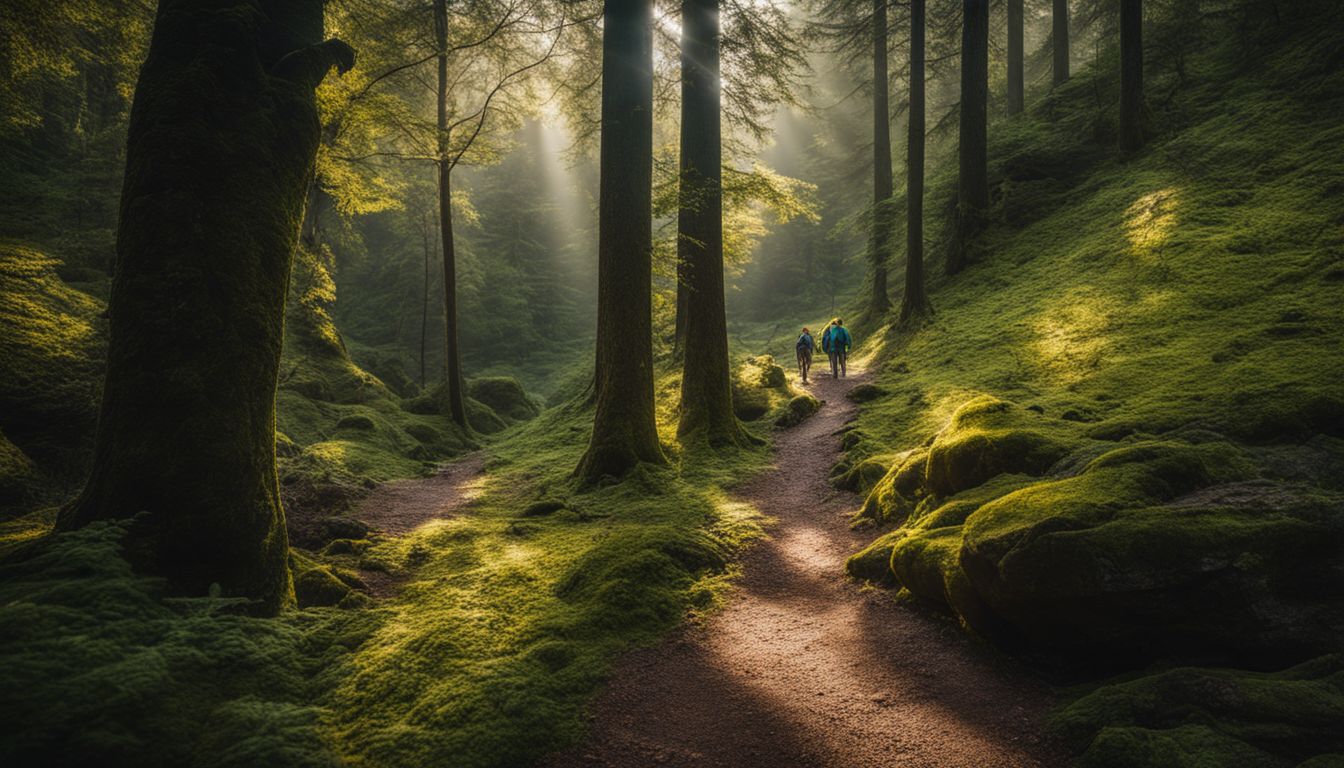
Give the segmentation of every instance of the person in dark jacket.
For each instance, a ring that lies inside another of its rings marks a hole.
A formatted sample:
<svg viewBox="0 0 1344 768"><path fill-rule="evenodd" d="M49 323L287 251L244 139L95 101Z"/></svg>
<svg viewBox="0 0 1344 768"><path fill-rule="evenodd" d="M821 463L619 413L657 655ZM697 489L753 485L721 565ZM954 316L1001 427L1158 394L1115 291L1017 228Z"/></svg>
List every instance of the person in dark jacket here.
<svg viewBox="0 0 1344 768"><path fill-rule="evenodd" d="M800 336L796 342L795 348L798 367L803 385L808 383L808 374L812 361L813 353L816 347L815 341L808 328L804 327Z"/></svg>

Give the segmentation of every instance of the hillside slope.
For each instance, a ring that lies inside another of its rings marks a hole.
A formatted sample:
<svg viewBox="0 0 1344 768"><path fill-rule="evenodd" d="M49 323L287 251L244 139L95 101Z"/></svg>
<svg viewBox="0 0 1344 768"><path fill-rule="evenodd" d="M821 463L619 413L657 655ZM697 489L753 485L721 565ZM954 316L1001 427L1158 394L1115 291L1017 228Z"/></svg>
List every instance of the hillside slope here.
<svg viewBox="0 0 1344 768"><path fill-rule="evenodd" d="M1124 162L1111 150L1114 80L1106 66L1088 68L1022 118L992 126L996 215L976 265L932 291L937 314L921 329L885 328L872 351L879 371L836 482L870 492L857 520L890 528L848 564L852 575L899 585L924 602L952 612L972 631L1022 655L1075 669L1118 670L1157 661L1274 669L1320 657L1314 664L1275 676L1187 669L1102 690L1067 711L1060 722L1088 765L1194 765L1213 756L1246 765L1293 765L1314 755L1344 752L1330 728L1344 710L1337 653L1344 626L1344 312L1344 41L1337 25L1306 25L1266 51L1212 28L1208 37L1225 41L1187 51L1183 73L1150 61L1149 97L1157 136L1141 154ZM1295 702L1292 707L1267 705L1265 696Z"/></svg>

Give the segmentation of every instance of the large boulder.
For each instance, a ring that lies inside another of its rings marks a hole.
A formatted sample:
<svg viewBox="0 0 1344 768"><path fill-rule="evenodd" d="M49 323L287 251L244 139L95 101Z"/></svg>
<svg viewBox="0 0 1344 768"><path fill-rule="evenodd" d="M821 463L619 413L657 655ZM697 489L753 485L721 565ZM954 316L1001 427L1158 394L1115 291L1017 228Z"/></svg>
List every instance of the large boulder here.
<svg viewBox="0 0 1344 768"><path fill-rule="evenodd" d="M1118 448L1092 461L1078 476L1030 485L983 505L965 521L958 562L981 601L1004 623L977 628L1002 641L1079 655L1109 654L1112 658L1205 657L1240 659L1259 664L1293 661L1335 649L1344 630L1344 518L1340 499L1269 483L1260 495L1219 496L1218 488L1243 487L1251 469L1240 452L1226 443L1192 444L1151 442Z"/></svg>
<svg viewBox="0 0 1344 768"><path fill-rule="evenodd" d="M525 391L520 383L512 377L498 376L473 378L467 382L467 396L487 406L506 421L521 421L533 419L540 414L540 409L536 403Z"/></svg>
<svg viewBox="0 0 1344 768"><path fill-rule="evenodd" d="M1043 474L1075 448L1079 441L1073 430L1063 424L1009 402L985 395L969 401L956 410L948 427L940 432L929 450L925 484L930 493L945 496L976 486L997 475L1006 473Z"/></svg>

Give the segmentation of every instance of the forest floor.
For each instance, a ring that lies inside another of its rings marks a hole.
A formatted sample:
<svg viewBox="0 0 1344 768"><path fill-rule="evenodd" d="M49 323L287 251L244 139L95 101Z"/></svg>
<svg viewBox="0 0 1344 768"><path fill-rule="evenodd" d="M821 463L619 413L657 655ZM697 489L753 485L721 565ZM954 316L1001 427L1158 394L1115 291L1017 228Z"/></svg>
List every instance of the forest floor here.
<svg viewBox="0 0 1344 768"><path fill-rule="evenodd" d="M724 609L702 624L688 626L656 646L629 654L617 665L610 683L591 705L588 741L552 757L551 766L611 765L780 766L1033 766L1063 763L1063 752L1044 735L1044 719L1055 703L1049 686L965 635L955 624L895 601L891 592L865 588L844 576L844 560L872 536L849 528L849 517L861 499L830 487L827 472L840 456L836 432L852 419L856 407L843 396L863 375L837 380L818 375L808 389L826 404L812 419L777 435L774 468L734 491L737 500L754 505L774 521L770 536L745 554L742 574Z"/></svg>

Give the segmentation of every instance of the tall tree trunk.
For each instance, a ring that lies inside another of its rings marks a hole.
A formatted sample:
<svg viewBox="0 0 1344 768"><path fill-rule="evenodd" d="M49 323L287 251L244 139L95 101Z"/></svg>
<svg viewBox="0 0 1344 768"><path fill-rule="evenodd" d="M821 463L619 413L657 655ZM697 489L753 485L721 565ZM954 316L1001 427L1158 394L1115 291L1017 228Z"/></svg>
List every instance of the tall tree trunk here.
<svg viewBox="0 0 1344 768"><path fill-rule="evenodd" d="M964 15L961 52L961 94L959 124L959 169L958 198L954 237L946 265L948 274L955 274L970 263L973 241L981 229L988 204L987 155L988 41L988 0L963 0Z"/></svg>
<svg viewBox="0 0 1344 768"><path fill-rule="evenodd" d="M686 336L695 342L685 346L679 436L702 436L713 446L746 444L746 437L733 411L725 314L722 215L719 12L718 0L684 0L682 6L681 65L680 204L678 220L678 252L686 268Z"/></svg>
<svg viewBox="0 0 1344 768"><path fill-rule="evenodd" d="M608 0L604 5L599 206L599 278L595 392L596 412L589 446L575 473L586 483L594 483L607 476L622 477L641 462L665 464L655 422L652 355L651 248L652 115L653 97L652 42L652 0Z"/></svg>
<svg viewBox="0 0 1344 768"><path fill-rule="evenodd" d="M903 322L932 311L926 292L923 262L923 210L926 118L925 77L925 0L911 0L910 15L911 40L910 45L910 88L907 154L907 251L905 283L900 318Z"/></svg>
<svg viewBox="0 0 1344 768"><path fill-rule="evenodd" d="M1143 146L1145 140L1144 131L1142 9L1142 0L1120 0L1121 93L1120 114L1120 149L1126 153L1135 152Z"/></svg>
<svg viewBox="0 0 1344 768"><path fill-rule="evenodd" d="M888 59L887 0L873 0L873 66L874 78L873 125L874 145L873 226L870 247L871 292L867 309L869 317L878 318L889 310L887 266L891 245L892 215L890 204L893 188L890 135Z"/></svg>
<svg viewBox="0 0 1344 768"><path fill-rule="evenodd" d="M681 361L686 346L687 326L688 300L687 282L689 278L688 271L681 245L679 240L678 247L678 255L676 269L676 300L674 326L673 358Z"/></svg>
<svg viewBox="0 0 1344 768"><path fill-rule="evenodd" d="M1052 25L1052 82L1056 87L1068 81L1070 74L1070 48L1069 13L1068 0L1053 0Z"/></svg>
<svg viewBox="0 0 1344 768"><path fill-rule="evenodd" d="M449 79L448 74L447 17L446 0L434 0L434 23L437 49L438 79L437 85L438 197L444 282L445 357L444 370L445 385L443 395L451 420L466 431L470 429L467 419L462 377L458 327L455 251L451 202L451 181L452 163L449 157L450 141L448 118Z"/></svg>
<svg viewBox="0 0 1344 768"><path fill-rule="evenodd" d="M426 384L426 367L427 333L428 326L431 260L430 232L429 216L426 212L422 218L423 261L422 307L419 346L420 387L424 388Z"/></svg>
<svg viewBox="0 0 1344 768"><path fill-rule="evenodd" d="M123 546L137 568L166 577L171 592L188 595L220 594L252 599L258 613L273 613L294 599L287 563L288 544L275 467L275 396L288 282L320 136L314 90L331 65L353 66L353 50L336 40L322 42L323 13L321 0L207 3L190 0L161 0L148 56L139 76L129 127L118 233L116 274L109 302L111 337L92 472L80 496L58 514L58 529L74 529L97 520L133 518Z"/></svg>
<svg viewBox="0 0 1344 768"><path fill-rule="evenodd" d="M1024 0L1007 0L1007 115L1020 114L1024 109Z"/></svg>

